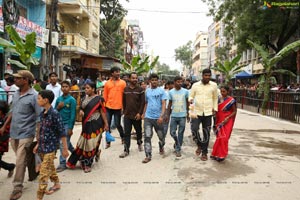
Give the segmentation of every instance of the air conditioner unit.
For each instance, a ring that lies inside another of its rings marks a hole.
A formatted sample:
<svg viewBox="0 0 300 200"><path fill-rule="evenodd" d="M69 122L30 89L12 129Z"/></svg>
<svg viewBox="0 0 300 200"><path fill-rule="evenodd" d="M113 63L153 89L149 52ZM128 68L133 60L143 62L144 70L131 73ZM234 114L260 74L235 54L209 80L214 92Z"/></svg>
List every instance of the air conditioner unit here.
<svg viewBox="0 0 300 200"><path fill-rule="evenodd" d="M58 41L59 37L58 39L59 35L58 32L52 32L52 39L51 43L52 41L52 46L54 46L58 47L59 46Z"/></svg>

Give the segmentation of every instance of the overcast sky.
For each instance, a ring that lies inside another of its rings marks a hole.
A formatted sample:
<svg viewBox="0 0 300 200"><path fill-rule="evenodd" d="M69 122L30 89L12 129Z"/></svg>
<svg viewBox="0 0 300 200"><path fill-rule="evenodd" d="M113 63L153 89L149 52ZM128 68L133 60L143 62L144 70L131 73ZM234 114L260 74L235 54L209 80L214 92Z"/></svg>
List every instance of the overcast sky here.
<svg viewBox="0 0 300 200"><path fill-rule="evenodd" d="M126 17L127 20L135 19L139 20L140 26L144 34L144 41L147 46L147 52L151 55L152 51L154 56L158 55L160 56L159 63L166 63L173 69L181 70L182 65L178 62L175 62L175 49L185 44L190 40L194 41L197 31L207 31L209 26L212 22L212 18L206 16L208 9L206 5L200 0L130 0L129 3L124 0L120 0L121 4L129 11ZM139 10L148 10L146 11L137 11Z"/></svg>

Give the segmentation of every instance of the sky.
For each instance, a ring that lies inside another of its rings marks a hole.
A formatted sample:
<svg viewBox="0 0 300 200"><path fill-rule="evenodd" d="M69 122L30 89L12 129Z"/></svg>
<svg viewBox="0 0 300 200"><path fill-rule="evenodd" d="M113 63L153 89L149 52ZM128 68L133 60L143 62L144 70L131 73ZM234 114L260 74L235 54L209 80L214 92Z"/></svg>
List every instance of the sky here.
<svg viewBox="0 0 300 200"><path fill-rule="evenodd" d="M208 9L205 3L200 0L131 0L127 2L124 0L120 0L120 2L128 12L126 19L129 20L138 20L144 35L144 40L146 47L147 55L160 56L159 62L169 65L171 69L176 69L180 71L182 70L182 64L175 60L175 49L186 44L189 40L194 41L196 37L197 32L202 31L207 32L209 26L213 21L211 17L207 17ZM146 11L137 11L139 10L148 10Z"/></svg>

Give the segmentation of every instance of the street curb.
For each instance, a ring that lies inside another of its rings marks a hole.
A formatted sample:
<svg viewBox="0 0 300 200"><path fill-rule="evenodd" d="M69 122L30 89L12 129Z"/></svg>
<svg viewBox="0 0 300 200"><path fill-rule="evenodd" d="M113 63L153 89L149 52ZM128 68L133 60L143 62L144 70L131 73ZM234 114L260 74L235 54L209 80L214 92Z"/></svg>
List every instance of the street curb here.
<svg viewBox="0 0 300 200"><path fill-rule="evenodd" d="M258 116L271 120L278 122L283 123L287 125L291 125L296 127L300 129L300 124L295 123L285 120L272 117L268 116L253 112L245 110L238 108L238 111L241 112L254 115Z"/></svg>

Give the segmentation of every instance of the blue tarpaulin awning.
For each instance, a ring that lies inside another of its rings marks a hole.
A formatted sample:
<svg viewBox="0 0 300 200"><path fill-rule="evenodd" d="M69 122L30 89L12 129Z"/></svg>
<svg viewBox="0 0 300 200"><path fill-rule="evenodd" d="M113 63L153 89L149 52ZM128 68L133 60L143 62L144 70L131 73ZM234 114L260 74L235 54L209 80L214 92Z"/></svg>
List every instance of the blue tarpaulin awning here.
<svg viewBox="0 0 300 200"><path fill-rule="evenodd" d="M241 72L240 72L237 74L235 76L236 79L240 79L251 78L253 77L253 75L246 72L247 71L243 71Z"/></svg>

